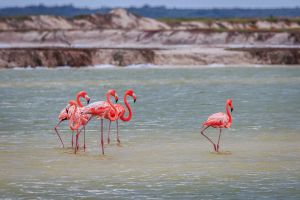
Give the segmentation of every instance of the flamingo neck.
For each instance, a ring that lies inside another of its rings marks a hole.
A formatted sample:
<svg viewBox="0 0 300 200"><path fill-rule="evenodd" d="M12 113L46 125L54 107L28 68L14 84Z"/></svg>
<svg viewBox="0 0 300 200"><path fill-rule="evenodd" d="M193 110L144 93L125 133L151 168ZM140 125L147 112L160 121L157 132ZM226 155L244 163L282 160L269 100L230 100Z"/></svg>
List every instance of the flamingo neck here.
<svg viewBox="0 0 300 200"><path fill-rule="evenodd" d="M77 94L76 99L76 101L79 107L83 107L83 105L80 100L80 96L81 97L83 96L81 94Z"/></svg>
<svg viewBox="0 0 300 200"><path fill-rule="evenodd" d="M116 120L118 116L116 107L115 106L112 102L111 104L110 97L111 96L108 92L106 95L106 99L109 104L114 111L115 112L110 112L109 110L108 114L108 118L111 122L112 121Z"/></svg>
<svg viewBox="0 0 300 200"><path fill-rule="evenodd" d="M69 123L71 130L77 130L79 128L80 124L81 123L75 123L76 119L75 117L77 110L77 105L75 104L72 105L75 107L73 113L72 113L70 118L71 120L70 121L70 125Z"/></svg>
<svg viewBox="0 0 300 200"><path fill-rule="evenodd" d="M124 112L120 117L121 120L127 122L131 120L132 116L132 111L130 106L128 102L127 103L127 98L128 94L126 93L125 92L124 98L124 102L126 106L126 109L127 107L129 113L127 117L125 117L125 113L127 112Z"/></svg>
<svg viewBox="0 0 300 200"><path fill-rule="evenodd" d="M229 123L233 122L232 121L232 119L231 114L229 110L229 106L227 102L226 105L226 112L229 118Z"/></svg>

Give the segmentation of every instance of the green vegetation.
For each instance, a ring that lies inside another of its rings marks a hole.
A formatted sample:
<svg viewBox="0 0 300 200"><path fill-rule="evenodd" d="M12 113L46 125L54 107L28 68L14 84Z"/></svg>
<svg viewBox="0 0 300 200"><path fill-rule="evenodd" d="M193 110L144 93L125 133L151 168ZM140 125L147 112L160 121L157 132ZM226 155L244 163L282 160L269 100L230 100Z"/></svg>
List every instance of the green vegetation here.
<svg viewBox="0 0 300 200"><path fill-rule="evenodd" d="M299 17L295 18L280 18L272 16L265 18L218 18L214 19L210 18L160 18L157 20L170 24L177 24L183 22L189 22L194 21L206 23L210 23L218 21L221 22L235 23L246 24L254 24L259 21L266 21L275 23L278 22L282 21L286 23L290 23L295 22L299 24L300 24L300 19Z"/></svg>
<svg viewBox="0 0 300 200"><path fill-rule="evenodd" d="M157 20L168 24L172 26L176 29L176 26L180 25L183 22L201 22L208 25L208 28L202 28L196 29L198 28L192 29L194 30L210 32L237 32L241 33L264 32L299 32L300 28L288 28L292 23L296 23L300 25L300 18L280 18L272 16L265 18L219 18L215 19L209 18L161 18ZM282 22L287 25L287 28L266 28L258 27L257 24L259 21L263 21L271 23L277 23ZM231 26L230 28L224 23L228 23L232 25L242 25L242 29L241 26ZM212 27L213 24L217 25L217 27L214 26Z"/></svg>
<svg viewBox="0 0 300 200"><path fill-rule="evenodd" d="M12 16L4 17L0 16L0 20L2 21L9 20L13 20L20 21L29 20L30 18L30 16Z"/></svg>

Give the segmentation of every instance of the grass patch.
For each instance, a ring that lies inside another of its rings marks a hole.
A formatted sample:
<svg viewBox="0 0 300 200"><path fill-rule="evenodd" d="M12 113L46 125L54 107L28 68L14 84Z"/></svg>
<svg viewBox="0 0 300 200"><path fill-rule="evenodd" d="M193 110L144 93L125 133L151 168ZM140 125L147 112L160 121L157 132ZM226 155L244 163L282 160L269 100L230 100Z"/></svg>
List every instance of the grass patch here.
<svg viewBox="0 0 300 200"><path fill-rule="evenodd" d="M162 22L173 24L184 22L191 22L193 21L206 23L221 22L235 23L242 24L254 24L258 22L259 21L266 21L274 23L281 22L290 23L294 22L300 24L300 19L299 17L295 18L280 18L272 16L265 18L214 18L216 19L210 18L159 18L158 20Z"/></svg>

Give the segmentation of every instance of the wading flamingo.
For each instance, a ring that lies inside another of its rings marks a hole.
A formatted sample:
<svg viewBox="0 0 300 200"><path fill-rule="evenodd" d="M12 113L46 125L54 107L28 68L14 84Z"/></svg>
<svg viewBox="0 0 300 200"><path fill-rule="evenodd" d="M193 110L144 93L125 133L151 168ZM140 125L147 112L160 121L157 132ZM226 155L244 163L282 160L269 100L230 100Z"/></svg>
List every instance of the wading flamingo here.
<svg viewBox="0 0 300 200"><path fill-rule="evenodd" d="M69 120L67 111L67 107L69 107L69 103L64 109L62 109L58 117L58 123L54 128L54 129L62 144L62 145L64 149L64 144L57 129L61 122L66 121L64 120ZM77 104L81 107L83 107L82 102L81 104L80 98L84 98L87 102L88 105L90 101L90 98L85 91L79 91L76 96ZM73 146L73 132L72 134L72 148ZM85 133L85 129L84 127L84 131ZM84 135L85 137L85 134ZM84 145L85 147L85 144Z"/></svg>
<svg viewBox="0 0 300 200"><path fill-rule="evenodd" d="M78 140L80 133L79 129L81 126L85 127L87 123L88 123L92 116L88 114L82 114L81 111L82 108L80 106L78 109L78 104L73 100L72 99L69 103L70 106L67 109L67 110L69 117L69 126L72 131L76 131L77 132L76 136L75 149L75 154L78 149L79 149L79 145Z"/></svg>
<svg viewBox="0 0 300 200"><path fill-rule="evenodd" d="M128 115L129 116L125 117L125 109L122 105L118 104L113 105L116 107L116 108L118 112L118 116L116 120L117 130L117 142L120 143L119 135L119 131L118 120L120 119L125 122L129 122L131 120L132 116L132 111L130 106L128 102L127 101L127 96L131 96L133 99L135 104L137 98L133 90L134 89L130 89L126 91L125 90L124 97L124 102L128 111ZM108 119L109 121L108 139L108 145L110 142L110 131L111 123L112 121Z"/></svg>
<svg viewBox="0 0 300 200"><path fill-rule="evenodd" d="M104 147L103 128L103 119L106 117L111 121L117 120L118 114L116 107L112 104L110 100L110 96L111 96L115 97L116 103L118 100L118 96L114 89L110 89L106 94L106 101L100 101L92 103L82 109L82 113L85 114L91 114L91 115L96 117L101 120L101 141L102 153L104 156ZM110 111L113 110L112 112Z"/></svg>
<svg viewBox="0 0 300 200"><path fill-rule="evenodd" d="M203 122L203 125L201 131L200 131L202 135L208 139L213 145L215 151L218 152L219 152L219 145L221 134L222 128L230 128L232 123L232 119L230 111L232 112L233 110L232 99L228 99L226 103L226 114L221 112L213 114L209 116L207 121ZM217 128L218 128L220 129L217 146L208 136L207 137L204 133L205 130L210 127ZM231 109L229 112L229 108Z"/></svg>

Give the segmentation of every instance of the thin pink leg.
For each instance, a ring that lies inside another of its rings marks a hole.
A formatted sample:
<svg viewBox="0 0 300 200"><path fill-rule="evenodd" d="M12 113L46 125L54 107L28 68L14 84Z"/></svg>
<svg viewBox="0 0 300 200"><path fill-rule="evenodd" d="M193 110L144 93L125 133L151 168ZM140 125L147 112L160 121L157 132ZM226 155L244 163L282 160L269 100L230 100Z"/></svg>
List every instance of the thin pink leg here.
<svg viewBox="0 0 300 200"><path fill-rule="evenodd" d="M59 132L58 134L57 128L62 121L58 122L58 123L54 128L54 129L60 140L62 144L62 145L64 149L64 144L61 138Z"/></svg>
<svg viewBox="0 0 300 200"><path fill-rule="evenodd" d="M74 131L72 131L72 143L71 141L72 145L72 149L73 148L74 142Z"/></svg>
<svg viewBox="0 0 300 200"><path fill-rule="evenodd" d="M84 152L86 148L85 139L85 126L83 127L84 133Z"/></svg>
<svg viewBox="0 0 300 200"><path fill-rule="evenodd" d="M217 148L217 152L219 152L219 140L220 142L221 133L222 129L220 129L220 133L219 134Z"/></svg>
<svg viewBox="0 0 300 200"><path fill-rule="evenodd" d="M204 129L204 126L203 126L201 131L200 131L202 135L208 139L213 145L215 151L217 152L217 148L214 142L208 137L204 134L204 131L210 126L206 126Z"/></svg>
<svg viewBox="0 0 300 200"><path fill-rule="evenodd" d="M110 144L110 131L111 125L111 121L109 121L108 135L108 139L107 140L108 144Z"/></svg>
<svg viewBox="0 0 300 200"><path fill-rule="evenodd" d="M78 140L80 132L77 130L76 138L75 147L75 155L78 149Z"/></svg>
<svg viewBox="0 0 300 200"><path fill-rule="evenodd" d="M101 141L102 153L104 156L104 145L103 132L103 119L101 119Z"/></svg>
<svg viewBox="0 0 300 200"><path fill-rule="evenodd" d="M118 119L117 121L116 119L117 131L117 141L120 145L119 132Z"/></svg>

